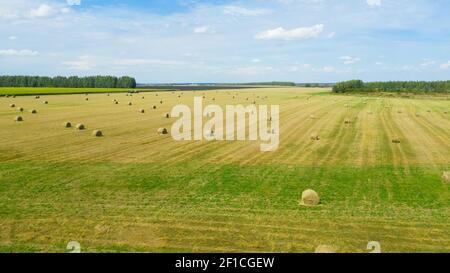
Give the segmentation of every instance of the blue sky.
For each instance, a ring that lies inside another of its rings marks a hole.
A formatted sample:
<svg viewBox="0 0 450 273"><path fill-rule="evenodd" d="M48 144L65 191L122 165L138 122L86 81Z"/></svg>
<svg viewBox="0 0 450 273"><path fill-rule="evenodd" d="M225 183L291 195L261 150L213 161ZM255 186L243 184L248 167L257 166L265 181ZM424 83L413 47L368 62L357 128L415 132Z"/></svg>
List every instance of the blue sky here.
<svg viewBox="0 0 450 273"><path fill-rule="evenodd" d="M450 0L247 0L243 1L223 0L37 0L0 0L0 74L61 75L90 75L105 74L134 76L141 83L180 82L244 82L282 80L300 82L330 82L358 78L366 81L387 80L450 80Z"/></svg>

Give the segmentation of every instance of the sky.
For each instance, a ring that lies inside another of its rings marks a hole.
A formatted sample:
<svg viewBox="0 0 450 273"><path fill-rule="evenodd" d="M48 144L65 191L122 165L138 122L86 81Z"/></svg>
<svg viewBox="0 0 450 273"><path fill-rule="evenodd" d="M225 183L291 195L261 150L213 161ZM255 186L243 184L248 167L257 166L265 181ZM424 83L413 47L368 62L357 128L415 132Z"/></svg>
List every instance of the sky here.
<svg viewBox="0 0 450 273"><path fill-rule="evenodd" d="M127 75L135 77L139 83L237 82L280 81L309 82L333 82L352 79L361 79L366 81L407 80L450 80L450 1L444 0L212 0L0 0L0 75L82 76L93 75Z"/></svg>

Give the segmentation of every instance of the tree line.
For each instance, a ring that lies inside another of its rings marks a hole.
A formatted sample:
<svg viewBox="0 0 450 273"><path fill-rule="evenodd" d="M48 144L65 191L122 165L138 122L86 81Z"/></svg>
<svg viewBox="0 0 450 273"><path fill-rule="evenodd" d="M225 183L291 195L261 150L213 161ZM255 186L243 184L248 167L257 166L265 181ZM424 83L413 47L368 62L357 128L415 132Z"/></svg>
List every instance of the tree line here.
<svg viewBox="0 0 450 273"><path fill-rule="evenodd" d="M352 80L350 81L340 82L334 85L333 91L337 93L354 92L394 92L417 93L427 93L434 92L443 93L450 92L450 81L400 81L378 82L371 82L365 83L360 80Z"/></svg>
<svg viewBox="0 0 450 273"><path fill-rule="evenodd" d="M65 77L60 76L54 77L26 76L0 76L0 87L54 87L77 88L136 88L136 81L134 78L126 76L121 77L107 76L100 76L78 77L77 76Z"/></svg>

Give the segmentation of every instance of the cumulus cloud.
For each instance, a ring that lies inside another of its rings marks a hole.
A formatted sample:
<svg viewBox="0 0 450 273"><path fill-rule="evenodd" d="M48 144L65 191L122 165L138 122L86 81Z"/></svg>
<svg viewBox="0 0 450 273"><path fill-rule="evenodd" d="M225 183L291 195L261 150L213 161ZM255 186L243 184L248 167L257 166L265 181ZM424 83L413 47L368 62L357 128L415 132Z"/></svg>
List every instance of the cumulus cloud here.
<svg viewBox="0 0 450 273"><path fill-rule="evenodd" d="M287 30L281 27L269 30L259 33L255 37L256 39L265 40L287 40L306 39L317 38L324 30L324 24L318 24L310 27L301 27L289 30Z"/></svg>
<svg viewBox="0 0 450 273"><path fill-rule="evenodd" d="M370 6L381 6L382 2L382 0L367 0L367 4Z"/></svg>
<svg viewBox="0 0 450 273"><path fill-rule="evenodd" d="M21 57L34 56L38 55L38 53L39 52L26 49L22 50L11 49L8 49L4 50L0 50L0 56L17 56Z"/></svg>
<svg viewBox="0 0 450 273"><path fill-rule="evenodd" d="M248 16L256 16L263 15L269 13L269 10L263 9L248 9L243 7L237 6L226 6L224 9L224 13L229 15Z"/></svg>
<svg viewBox="0 0 450 273"><path fill-rule="evenodd" d="M32 17L42 18L49 17L57 13L56 9L46 4L41 4L40 6L35 9L31 10L30 15Z"/></svg>
<svg viewBox="0 0 450 273"><path fill-rule="evenodd" d="M360 61L360 58L353 57L349 56L343 56L338 59L342 60L345 65L351 65L356 63Z"/></svg>

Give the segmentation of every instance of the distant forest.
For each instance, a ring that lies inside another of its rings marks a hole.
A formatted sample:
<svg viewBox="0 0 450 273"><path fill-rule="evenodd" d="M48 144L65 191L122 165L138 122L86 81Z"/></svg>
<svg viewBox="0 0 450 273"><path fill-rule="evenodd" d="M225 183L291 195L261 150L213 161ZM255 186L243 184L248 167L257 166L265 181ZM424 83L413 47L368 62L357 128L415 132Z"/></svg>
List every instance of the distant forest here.
<svg viewBox="0 0 450 273"><path fill-rule="evenodd" d="M443 93L450 92L450 81L402 81L380 82L371 82L365 83L360 80L352 80L350 81L340 82L334 85L333 91L337 93L354 92L394 92L403 93L401 92L410 93L430 93L434 92L439 93Z"/></svg>
<svg viewBox="0 0 450 273"><path fill-rule="evenodd" d="M136 88L136 81L134 78L125 76L124 77L104 76L76 77L78 76L64 77L61 76L53 77L25 76L0 76L0 87L53 87L76 88Z"/></svg>

